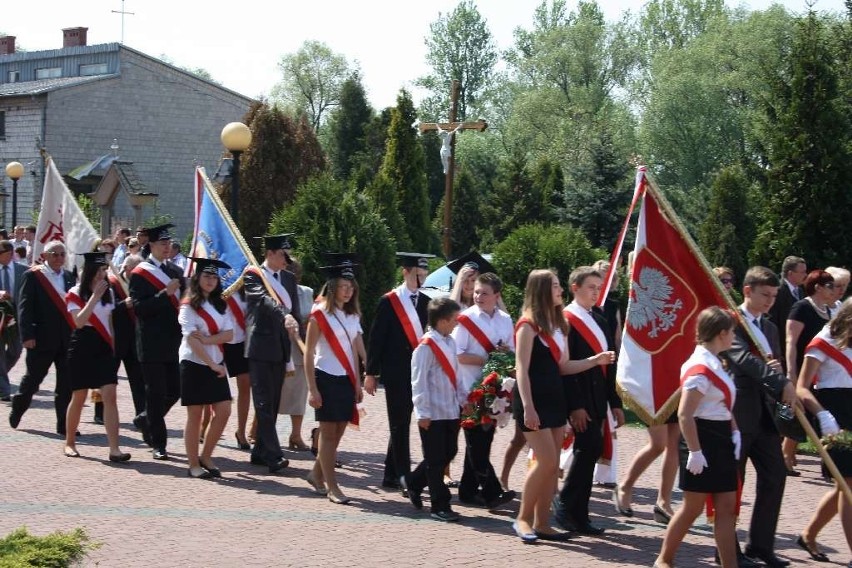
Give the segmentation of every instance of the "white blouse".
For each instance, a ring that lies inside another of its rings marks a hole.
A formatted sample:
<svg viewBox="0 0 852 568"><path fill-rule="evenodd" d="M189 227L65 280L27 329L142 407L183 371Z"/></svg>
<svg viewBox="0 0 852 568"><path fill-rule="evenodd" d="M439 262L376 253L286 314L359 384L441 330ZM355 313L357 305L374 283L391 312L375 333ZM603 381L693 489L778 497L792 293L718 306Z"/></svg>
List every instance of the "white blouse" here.
<svg viewBox="0 0 852 568"><path fill-rule="evenodd" d="M830 357L822 349L812 348L806 351L805 357L813 358L821 362L814 384L814 389L843 388L852 388L852 377L846 369L841 363ZM823 340L836 347L836 344L830 334L829 326L825 326L815 337ZM852 360L852 348L848 347L840 351L847 359Z"/></svg>
<svg viewBox="0 0 852 568"><path fill-rule="evenodd" d="M331 313L325 310L324 314L333 332L348 358L352 369L357 375L359 371L353 343L358 335L363 333L360 321L360 317L356 314L346 314L338 309ZM324 335L321 332L315 348L314 367L334 376L347 376L346 370L336 357Z"/></svg>
<svg viewBox="0 0 852 568"><path fill-rule="evenodd" d="M704 395L695 410L694 417L709 420L731 420L731 413L725 402L725 393L721 390L707 377L700 374L688 376L682 386L683 390L696 390ZM720 359L701 345L698 345L691 357L683 365L681 369L681 375L694 365L703 364L712 370L727 386L731 396L731 406L733 406L736 396L736 390L732 377L723 369Z"/></svg>
<svg viewBox="0 0 852 568"><path fill-rule="evenodd" d="M97 317L104 325L111 335L113 334L112 326L109 324L112 311L115 307L111 289L107 289L104 295L109 299L109 303L103 304L101 300L97 302L88 321L84 326L92 326L92 318ZM68 312L74 312L82 310L88 300L81 300L82 304L73 298L80 298L80 285L78 284L69 290L67 294L64 294Z"/></svg>
<svg viewBox="0 0 852 568"><path fill-rule="evenodd" d="M180 307L178 321L181 327L183 337L179 350L179 361L187 360L202 365L207 365L193 351L188 341L188 337L195 331L199 331L205 336L214 335L203 318L187 303L183 303ZM201 306L212 318L218 328L218 333L234 329L233 319L229 310L226 310L224 314L220 314L209 302L205 301ZM220 365L224 358L223 351L219 345L202 345L210 359Z"/></svg>

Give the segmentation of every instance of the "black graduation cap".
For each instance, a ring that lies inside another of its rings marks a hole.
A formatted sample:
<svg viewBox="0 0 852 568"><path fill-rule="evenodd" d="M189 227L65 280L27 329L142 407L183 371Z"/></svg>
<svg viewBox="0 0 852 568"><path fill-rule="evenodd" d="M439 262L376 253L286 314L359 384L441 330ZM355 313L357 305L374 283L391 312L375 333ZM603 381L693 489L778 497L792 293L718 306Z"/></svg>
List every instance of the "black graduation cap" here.
<svg viewBox="0 0 852 568"><path fill-rule="evenodd" d="M99 252L91 252L81 253L85 260L86 265L87 264L99 266L106 266L109 264L106 257L108 253L104 252Z"/></svg>
<svg viewBox="0 0 852 568"><path fill-rule="evenodd" d="M292 237L296 234L292 233L283 233L285 234L269 235L264 235L260 237L255 237L255 239L263 239L265 251L282 249L289 250L295 248L295 244Z"/></svg>
<svg viewBox="0 0 852 568"><path fill-rule="evenodd" d="M421 268L428 269L428 259L436 257L434 256L436 255L420 253L402 252L396 252L397 261L400 266L410 268L416 267Z"/></svg>
<svg viewBox="0 0 852 568"><path fill-rule="evenodd" d="M466 266L469 266L481 274L489 272L494 273L495 270L492 264L476 251L472 251L450 262L446 265L453 273L458 274L461 269Z"/></svg>
<svg viewBox="0 0 852 568"><path fill-rule="evenodd" d="M169 224L160 225L155 227L144 228L141 232L147 234L150 242L154 242L162 240L171 240L173 237L169 230L175 226L169 223Z"/></svg>
<svg viewBox="0 0 852 568"><path fill-rule="evenodd" d="M229 264L217 259L198 257L189 257L187 258L195 263L196 272L205 272L218 275L218 270L222 269L226 270L232 268Z"/></svg>
<svg viewBox="0 0 852 568"><path fill-rule="evenodd" d="M347 252L323 252L322 257L331 265L341 265L358 263L359 259L357 253Z"/></svg>
<svg viewBox="0 0 852 568"><path fill-rule="evenodd" d="M340 278L351 280L355 280L355 269L360 265L350 262L339 264L319 267L322 272L326 275L327 279Z"/></svg>

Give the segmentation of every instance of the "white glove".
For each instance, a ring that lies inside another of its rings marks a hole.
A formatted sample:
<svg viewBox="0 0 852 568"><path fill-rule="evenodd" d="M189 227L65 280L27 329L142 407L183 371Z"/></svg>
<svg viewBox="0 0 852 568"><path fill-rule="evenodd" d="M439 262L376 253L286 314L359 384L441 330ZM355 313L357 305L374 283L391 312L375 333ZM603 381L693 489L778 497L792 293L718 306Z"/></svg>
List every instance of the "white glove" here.
<svg viewBox="0 0 852 568"><path fill-rule="evenodd" d="M819 421L820 428L822 436L828 435L839 434L840 428L834 416L828 410L822 410L815 415Z"/></svg>
<svg viewBox="0 0 852 568"><path fill-rule="evenodd" d="M701 449L697 451L690 451L689 454L686 466L687 470L694 475L700 475L708 464Z"/></svg>
<svg viewBox="0 0 852 568"><path fill-rule="evenodd" d="M734 454L735 460L739 461L741 456L742 441L741 434L740 430L734 430L732 433L732 441L734 445Z"/></svg>

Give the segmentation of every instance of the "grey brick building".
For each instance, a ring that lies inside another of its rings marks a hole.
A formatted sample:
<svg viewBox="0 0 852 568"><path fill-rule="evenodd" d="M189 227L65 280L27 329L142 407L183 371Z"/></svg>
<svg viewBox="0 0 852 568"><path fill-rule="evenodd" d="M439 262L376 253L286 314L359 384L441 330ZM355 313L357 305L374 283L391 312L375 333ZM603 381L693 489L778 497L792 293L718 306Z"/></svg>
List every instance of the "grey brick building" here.
<svg viewBox="0 0 852 568"><path fill-rule="evenodd" d="M0 181L6 193L11 193L11 180L6 180L2 165L16 160L25 165L26 174L18 183L18 224L30 223L32 212L38 209L43 181L43 162L38 149L43 146L64 174L110 152L110 146L117 138L121 162L131 162L146 190L159 194L155 205L146 207L145 219L157 214L171 214L181 237L192 230L194 165L201 165L214 172L223 152L219 137L223 125L242 118L252 102L249 98L121 44L86 45L86 28L71 28L63 30L62 49L32 52L16 52L14 36L0 37ZM134 218L126 199L116 201L112 219L128 222ZM11 224L11 199L7 197L3 202L4 224Z"/></svg>

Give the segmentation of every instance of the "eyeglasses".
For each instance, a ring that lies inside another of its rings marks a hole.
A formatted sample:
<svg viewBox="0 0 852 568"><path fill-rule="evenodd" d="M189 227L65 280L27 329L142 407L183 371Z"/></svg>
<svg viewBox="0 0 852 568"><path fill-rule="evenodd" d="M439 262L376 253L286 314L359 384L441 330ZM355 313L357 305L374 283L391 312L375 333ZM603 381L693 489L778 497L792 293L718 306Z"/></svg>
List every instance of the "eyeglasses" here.
<svg viewBox="0 0 852 568"><path fill-rule="evenodd" d="M822 285L825 288L830 289L834 289L835 285L833 282L828 282Z"/></svg>
<svg viewBox="0 0 852 568"><path fill-rule="evenodd" d="M733 284L733 279L731 278L720 278L720 281L724 284Z"/></svg>
<svg viewBox="0 0 852 568"><path fill-rule="evenodd" d="M62 251L63 252L50 251L45 254L47 254L56 257L66 257L66 252Z"/></svg>

